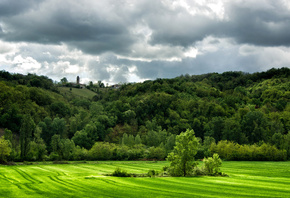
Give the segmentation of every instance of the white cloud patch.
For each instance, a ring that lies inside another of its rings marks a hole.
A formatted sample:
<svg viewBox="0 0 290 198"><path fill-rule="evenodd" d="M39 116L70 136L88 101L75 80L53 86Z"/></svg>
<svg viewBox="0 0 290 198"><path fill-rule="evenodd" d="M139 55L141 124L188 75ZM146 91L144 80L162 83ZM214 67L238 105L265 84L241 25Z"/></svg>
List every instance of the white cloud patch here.
<svg viewBox="0 0 290 198"><path fill-rule="evenodd" d="M36 60L31 57L28 57L24 58L20 55L17 56L12 59L11 64L14 65L14 70L17 72L23 73L24 72L37 73L40 68L41 68L41 64Z"/></svg>
<svg viewBox="0 0 290 198"><path fill-rule="evenodd" d="M15 47L15 45L5 42L4 42L0 40L0 47L1 45L0 52L0 56L6 55L12 52L13 53L14 53Z"/></svg>

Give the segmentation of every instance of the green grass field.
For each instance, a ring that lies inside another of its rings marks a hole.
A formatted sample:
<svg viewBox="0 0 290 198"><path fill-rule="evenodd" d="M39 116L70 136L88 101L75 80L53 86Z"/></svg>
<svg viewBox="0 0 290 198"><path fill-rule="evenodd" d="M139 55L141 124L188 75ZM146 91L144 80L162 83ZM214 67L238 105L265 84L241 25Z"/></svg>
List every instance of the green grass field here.
<svg viewBox="0 0 290 198"><path fill-rule="evenodd" d="M69 87L59 87L60 92L66 95L72 96L76 96L81 98L84 97L82 98L87 98L91 99L92 97L96 95L96 93L92 91L91 91L88 89L84 89L72 88L71 92Z"/></svg>
<svg viewBox="0 0 290 198"><path fill-rule="evenodd" d="M124 178L105 176L102 174L111 173L118 167L133 173L147 173L149 169L161 170L163 166L168 165L168 162L89 162L87 163L63 164L40 164L28 165L6 166L0 166L0 197L84 197L187 197L290 197L290 162L223 162L222 172L228 173L229 177L178 177L132 178Z"/></svg>

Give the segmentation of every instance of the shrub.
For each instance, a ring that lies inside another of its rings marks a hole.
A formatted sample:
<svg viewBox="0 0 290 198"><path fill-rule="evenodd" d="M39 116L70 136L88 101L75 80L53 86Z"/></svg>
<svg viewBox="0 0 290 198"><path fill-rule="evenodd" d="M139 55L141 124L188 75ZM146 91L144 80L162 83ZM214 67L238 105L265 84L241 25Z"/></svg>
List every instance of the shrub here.
<svg viewBox="0 0 290 198"><path fill-rule="evenodd" d="M158 175L159 173L160 172L153 170L155 169L152 169L148 171L147 176L152 177L154 177Z"/></svg>
<svg viewBox="0 0 290 198"><path fill-rule="evenodd" d="M155 146L151 147L147 150L149 151L147 152L145 157L148 159L164 160L166 156L166 150L164 148L160 147L153 147Z"/></svg>
<svg viewBox="0 0 290 198"><path fill-rule="evenodd" d="M126 172L128 171L124 170L123 170L120 168L118 166L112 174L112 176L121 177L130 177L130 174Z"/></svg>
<svg viewBox="0 0 290 198"><path fill-rule="evenodd" d="M161 171L161 174L159 175L164 176L168 176L169 175L168 171L169 167L168 166L164 166Z"/></svg>
<svg viewBox="0 0 290 198"><path fill-rule="evenodd" d="M222 161L219 157L219 155L215 153L213 156L214 157L209 157L204 159L203 162L204 160L204 170L207 175L218 175L222 172L220 172L220 167L222 163Z"/></svg>
<svg viewBox="0 0 290 198"><path fill-rule="evenodd" d="M128 151L128 160L135 160L140 159L144 157L144 150L142 149L137 148L133 148L129 150Z"/></svg>
<svg viewBox="0 0 290 198"><path fill-rule="evenodd" d="M86 160L88 157L88 150L84 148L80 148L80 146L76 146L75 149L74 149L72 154L73 160Z"/></svg>
<svg viewBox="0 0 290 198"><path fill-rule="evenodd" d="M118 147L114 149L113 156L114 156L114 160L128 160L128 153L129 147L128 147L124 145L122 145L118 146Z"/></svg>
<svg viewBox="0 0 290 198"><path fill-rule="evenodd" d="M240 145L227 140L223 140L219 142L217 143L219 144L212 143L210 149L211 153L218 153L221 158L225 160L234 160L255 161L283 161L287 160L287 152L284 150L280 150L278 149L274 146L266 143L262 143L260 146L256 144L250 145Z"/></svg>
<svg viewBox="0 0 290 198"><path fill-rule="evenodd" d="M61 160L61 159L58 153L52 152L51 152L49 156L49 160L52 161L57 161Z"/></svg>
<svg viewBox="0 0 290 198"><path fill-rule="evenodd" d="M116 145L105 142L96 142L92 148L91 148L89 152L89 156L91 160L111 160L113 156L113 152L115 148L115 146Z"/></svg>
<svg viewBox="0 0 290 198"><path fill-rule="evenodd" d="M193 171L193 176L202 176L206 175L206 173L204 169L205 168L201 168L195 167Z"/></svg>

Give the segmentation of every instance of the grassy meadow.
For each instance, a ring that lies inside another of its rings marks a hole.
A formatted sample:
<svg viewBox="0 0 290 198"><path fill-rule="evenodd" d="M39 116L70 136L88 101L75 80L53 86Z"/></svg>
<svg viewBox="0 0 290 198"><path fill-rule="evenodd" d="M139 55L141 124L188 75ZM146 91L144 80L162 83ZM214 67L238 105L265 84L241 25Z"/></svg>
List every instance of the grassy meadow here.
<svg viewBox="0 0 290 198"><path fill-rule="evenodd" d="M94 95L95 97L96 93L87 89L71 88L71 91L69 87L59 87L60 92L66 95L77 97L89 98L90 100Z"/></svg>
<svg viewBox="0 0 290 198"><path fill-rule="evenodd" d="M290 197L290 162L223 162L222 171L229 175L229 177L180 177L130 178L125 178L106 176L103 174L112 173L117 166L132 173L147 173L149 169L161 170L163 166L168 165L167 161L157 162L126 161L120 162L94 162L80 163L60 164L42 163L30 165L0 166L0 197L101 197L203 197Z"/></svg>

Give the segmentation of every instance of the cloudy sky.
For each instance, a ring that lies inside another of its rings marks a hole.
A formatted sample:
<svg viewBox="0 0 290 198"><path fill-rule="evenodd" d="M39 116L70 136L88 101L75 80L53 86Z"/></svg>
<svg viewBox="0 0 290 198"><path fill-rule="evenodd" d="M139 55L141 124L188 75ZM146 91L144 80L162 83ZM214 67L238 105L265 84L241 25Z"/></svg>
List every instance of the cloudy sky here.
<svg viewBox="0 0 290 198"><path fill-rule="evenodd" d="M66 76L69 81L75 81L77 74L83 83L100 80L110 84L122 82L137 82L149 79L177 77L182 74L200 74L213 72L236 71L252 72L265 71L273 67L290 67L290 0L285 0L61 0L0 0L0 69L15 73L35 73L39 75L45 75L57 81Z"/></svg>

